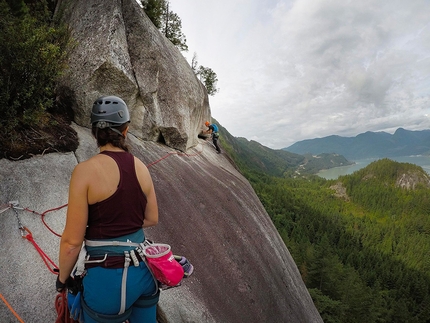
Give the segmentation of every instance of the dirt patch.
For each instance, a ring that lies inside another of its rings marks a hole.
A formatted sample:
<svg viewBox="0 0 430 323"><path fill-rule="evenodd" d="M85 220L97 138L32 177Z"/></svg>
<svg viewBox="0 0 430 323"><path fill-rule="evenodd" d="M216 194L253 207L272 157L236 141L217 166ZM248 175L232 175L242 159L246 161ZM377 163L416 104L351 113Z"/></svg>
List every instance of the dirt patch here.
<svg viewBox="0 0 430 323"><path fill-rule="evenodd" d="M79 144L77 134L75 130L70 127L70 120L67 116L55 114L49 114L44 122L38 125L28 126L18 126L12 131L1 136L0 141L0 159L4 158L12 160L21 160L29 158L35 155L41 155L54 152L66 152L75 151Z"/></svg>

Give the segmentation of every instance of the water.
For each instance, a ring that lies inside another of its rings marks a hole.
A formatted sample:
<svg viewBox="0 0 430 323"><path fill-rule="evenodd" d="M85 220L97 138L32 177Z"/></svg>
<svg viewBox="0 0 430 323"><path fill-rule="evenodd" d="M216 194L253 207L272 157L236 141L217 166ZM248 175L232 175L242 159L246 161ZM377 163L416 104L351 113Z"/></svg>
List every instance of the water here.
<svg viewBox="0 0 430 323"><path fill-rule="evenodd" d="M372 162L380 158L368 158L370 159L357 160L354 165L342 166L320 171L317 175L326 179L336 179L340 176L352 174L354 172L360 169L365 167ZM415 164L422 167L429 175L430 173L430 156L402 156L400 157L390 157L389 159L399 162Z"/></svg>

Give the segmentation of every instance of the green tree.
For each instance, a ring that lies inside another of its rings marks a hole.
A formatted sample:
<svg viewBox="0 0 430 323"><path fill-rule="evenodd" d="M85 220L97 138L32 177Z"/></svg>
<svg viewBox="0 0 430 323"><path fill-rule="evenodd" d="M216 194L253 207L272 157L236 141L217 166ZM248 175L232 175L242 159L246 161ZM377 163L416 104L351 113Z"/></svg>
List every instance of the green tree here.
<svg viewBox="0 0 430 323"><path fill-rule="evenodd" d="M172 12L169 8L169 3L167 0L166 5L166 9L164 15L162 16L163 20L163 24L162 31L165 36L177 47L182 51L188 51L188 47L186 43L186 36L182 32L182 22L180 18L176 13Z"/></svg>
<svg viewBox="0 0 430 323"><path fill-rule="evenodd" d="M198 66L198 62L197 55L198 54L194 53L193 56L191 63L191 67L194 72L199 78L200 80L205 86L209 95L215 95L220 90L216 88L216 87L218 79L216 73L210 68L202 66Z"/></svg>
<svg viewBox="0 0 430 323"><path fill-rule="evenodd" d="M56 81L66 67L66 49L70 42L70 33L66 27L55 27L50 24L50 13L45 1L30 5L26 5L24 1L13 1L13 8L4 0L0 0L0 41L2 48L0 55L0 99L3 103L0 107L1 118L0 123L0 128L3 136L9 133L20 123L24 126L43 123L46 117L46 110L53 106Z"/></svg>
<svg viewBox="0 0 430 323"><path fill-rule="evenodd" d="M182 22L179 16L170 10L168 0L141 0L141 4L143 9L150 19L163 35L168 39L178 48L182 51L188 51L188 47L186 43L186 38L182 31ZM195 52L191 63L191 67L195 73L206 87L208 94L213 96L220 90L216 88L218 79L216 73L210 68L202 66L198 67L197 56Z"/></svg>
<svg viewBox="0 0 430 323"><path fill-rule="evenodd" d="M141 3L142 7L149 18L158 29L161 29L162 25L162 17L164 13L166 0L142 0Z"/></svg>
<svg viewBox="0 0 430 323"><path fill-rule="evenodd" d="M219 89L216 88L217 83L218 79L217 78L217 74L210 68L202 66L199 66L198 70L197 71L197 75L206 87L208 94L212 96L219 92Z"/></svg>
<svg viewBox="0 0 430 323"><path fill-rule="evenodd" d="M150 19L154 24L166 38L170 40L174 45L182 51L188 51L188 47L186 43L186 37L182 31L182 22L179 16L175 13L170 10L169 5L169 1L165 0L141 0L142 7Z"/></svg>

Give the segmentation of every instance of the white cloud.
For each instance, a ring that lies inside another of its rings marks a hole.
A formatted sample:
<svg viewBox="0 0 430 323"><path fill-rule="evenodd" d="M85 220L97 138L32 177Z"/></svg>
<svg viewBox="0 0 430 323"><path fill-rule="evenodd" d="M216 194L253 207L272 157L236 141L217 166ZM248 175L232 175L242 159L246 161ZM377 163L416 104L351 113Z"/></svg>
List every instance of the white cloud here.
<svg viewBox="0 0 430 323"><path fill-rule="evenodd" d="M220 92L210 99L213 116L234 135L252 139L272 148L282 148L300 140L336 134L351 137L366 131L393 131L399 127L412 130L430 129L429 111L430 91L430 2L426 0L375 0L353 1L344 0L246 1L220 1L176 0L171 3L172 9L181 17L190 50L189 57L196 51L201 65L212 68L218 75Z"/></svg>

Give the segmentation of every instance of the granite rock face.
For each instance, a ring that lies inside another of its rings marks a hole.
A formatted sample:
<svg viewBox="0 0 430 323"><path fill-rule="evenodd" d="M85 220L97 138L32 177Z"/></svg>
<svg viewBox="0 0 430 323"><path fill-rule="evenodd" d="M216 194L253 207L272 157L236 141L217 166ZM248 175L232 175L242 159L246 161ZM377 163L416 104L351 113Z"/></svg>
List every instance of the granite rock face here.
<svg viewBox="0 0 430 323"><path fill-rule="evenodd" d="M132 120L128 138L134 154L147 165L153 179L159 206L160 221L156 227L145 229L146 237L157 242L170 244L174 253L188 258L195 267L194 275L182 281L182 286L162 291L159 305L166 314L168 322L231 323L275 322L306 323L323 322L302 280L299 272L288 250L248 181L243 177L225 154L217 154L210 141L197 138L203 123L211 117L207 93L180 52L160 34L134 0L87 0L65 1L58 0L56 15L70 26L76 43L69 60L70 69L61 82L61 94L57 100L73 108L80 145L76 152L42 155L16 162L0 158L0 243L2 250L0 261L0 293L25 322L39 323L54 322L56 318L54 303L56 277L47 267L34 244L21 236L20 223L29 229L35 242L54 263L58 264L59 242L65 223L70 175L77 164L96 154L98 150L89 130L89 117L93 101L101 95L118 95L129 105ZM15 322L16 318L4 303L0 301L0 322ZM20 209L14 210L8 207L10 201L18 201Z"/></svg>
<svg viewBox="0 0 430 323"><path fill-rule="evenodd" d="M184 154L158 143L142 140L130 134L129 139L133 153L147 165L153 179L159 205L160 222L157 226L144 230L148 238L157 242L170 244L174 253L188 258L195 267L193 275L183 280L182 285L162 292L159 304L166 314L168 322L230 323L276 322L305 323L322 321L302 280L299 272L289 252L251 186L224 154L217 154L210 142L199 139L198 145ZM32 244L21 237L15 212L7 208L0 216L0 242L2 246L0 292L25 322L42 323L55 321L55 276L49 270ZM97 153L96 145L88 129L74 125L80 139L80 145L76 152L64 154L56 153L16 162L0 159L0 212L9 201L19 201L20 206L42 213L47 210L55 209L67 203L69 178L75 165ZM41 216L24 210L17 210L20 222L32 232L34 240L53 262L58 264L59 237L53 234L43 223ZM46 213L43 220L55 232L61 234L65 223L66 207ZM0 301L0 322L16 322L14 316L4 304Z"/></svg>
<svg viewBox="0 0 430 323"><path fill-rule="evenodd" d="M142 139L163 143L170 147L183 151L197 144L197 136L204 122L210 118L210 110L207 92L202 83L198 80L187 61L177 48L158 31L135 0L79 0L75 1L59 1L56 13L57 18L69 25L75 42L74 49L70 52L68 73L61 80L58 100L67 106L71 106L75 114L75 121L78 125L89 127L89 118L92 104L97 97L104 95L116 95L122 97L129 107L131 115L131 130Z"/></svg>

